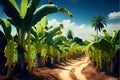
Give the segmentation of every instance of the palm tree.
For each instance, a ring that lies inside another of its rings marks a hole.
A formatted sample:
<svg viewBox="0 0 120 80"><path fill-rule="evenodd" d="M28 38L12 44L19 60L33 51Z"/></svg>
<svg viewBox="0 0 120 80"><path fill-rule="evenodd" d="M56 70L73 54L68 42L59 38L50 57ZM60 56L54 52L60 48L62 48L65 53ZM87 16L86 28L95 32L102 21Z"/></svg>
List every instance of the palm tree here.
<svg viewBox="0 0 120 80"><path fill-rule="evenodd" d="M103 30L101 29L105 27L103 26L107 26L106 23L105 17L104 17L100 15L96 16L95 15L91 21L92 27L94 27L95 30L97 35L98 35L98 31L99 31Z"/></svg>

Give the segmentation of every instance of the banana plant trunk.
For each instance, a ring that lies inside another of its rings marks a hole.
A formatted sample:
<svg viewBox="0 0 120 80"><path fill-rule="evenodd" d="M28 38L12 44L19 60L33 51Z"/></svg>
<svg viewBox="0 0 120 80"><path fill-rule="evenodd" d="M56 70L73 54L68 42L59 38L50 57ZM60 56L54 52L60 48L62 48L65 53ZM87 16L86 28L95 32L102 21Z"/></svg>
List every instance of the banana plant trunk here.
<svg viewBox="0 0 120 80"><path fill-rule="evenodd" d="M37 53L37 57L38 67L42 67L41 56L41 54L39 53Z"/></svg>
<svg viewBox="0 0 120 80"><path fill-rule="evenodd" d="M51 61L51 57L49 55L46 62L46 66L49 67L53 66L52 65Z"/></svg>
<svg viewBox="0 0 120 80"><path fill-rule="evenodd" d="M48 46L48 52L49 50L47 59L46 64L47 67L51 67L52 66L51 61L51 55L50 50L50 46Z"/></svg>
<svg viewBox="0 0 120 80"><path fill-rule="evenodd" d="M25 42L24 38L25 36L25 32L21 29L19 29L18 38L19 36L19 43L17 48L18 54L18 65L20 69L19 68L20 72L25 70L25 56L24 58L25 49L23 48L25 48L24 44Z"/></svg>
<svg viewBox="0 0 120 80"><path fill-rule="evenodd" d="M57 55L54 59L54 64L58 64L59 62Z"/></svg>

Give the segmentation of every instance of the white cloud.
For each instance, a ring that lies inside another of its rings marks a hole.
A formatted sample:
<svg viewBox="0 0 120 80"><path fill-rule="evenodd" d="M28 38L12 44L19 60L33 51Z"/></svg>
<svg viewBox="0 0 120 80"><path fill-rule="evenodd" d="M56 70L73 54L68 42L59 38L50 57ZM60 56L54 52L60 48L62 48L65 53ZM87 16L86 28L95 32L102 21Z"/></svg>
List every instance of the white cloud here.
<svg viewBox="0 0 120 80"><path fill-rule="evenodd" d="M63 31L63 35L66 36L68 31L68 30L72 30L74 35L74 37L78 37L83 39L84 40L88 38L91 39L92 39L94 38L90 35L95 34L96 34L96 32L93 27L92 29L91 26L88 26L84 24L80 25L76 25L73 21L72 23L68 18L68 20L64 20L61 22L59 22L55 19L54 19L50 21L49 20L48 25L52 25L52 22L54 26L60 25L58 24L60 23L64 24L64 27L62 31ZM107 27L103 28L105 29L112 35L113 30L120 29L119 26L120 28L120 23L118 24L108 24ZM102 31L98 33L102 35L103 34Z"/></svg>
<svg viewBox="0 0 120 80"><path fill-rule="evenodd" d="M83 39L84 40L87 38L92 39L94 38L90 35L95 34L96 34L96 30L95 32L94 28L90 28L92 27L84 24L80 25L76 25L75 23L70 21L68 18L68 20L64 20L61 22L59 22L55 19L51 19L53 20L48 21L48 26L57 26L62 23L63 25L64 23L64 28L61 30L63 31L63 35L66 36L68 31L68 30L72 30L74 34L74 37L78 37ZM120 29L120 23L115 23L117 24L107 24L107 27L103 28L106 29L110 34L111 36L113 32L113 30L117 30ZM12 25L12 35L15 35L16 34L16 30ZM4 31L3 30L1 26L0 24L0 30ZM99 34L104 34L101 32L103 31L99 32Z"/></svg>
<svg viewBox="0 0 120 80"><path fill-rule="evenodd" d="M52 21L48 21L48 25L51 26L58 26L60 23L55 19L50 20Z"/></svg>
<svg viewBox="0 0 120 80"><path fill-rule="evenodd" d="M120 19L120 11L118 12L113 12L108 14L109 19Z"/></svg>

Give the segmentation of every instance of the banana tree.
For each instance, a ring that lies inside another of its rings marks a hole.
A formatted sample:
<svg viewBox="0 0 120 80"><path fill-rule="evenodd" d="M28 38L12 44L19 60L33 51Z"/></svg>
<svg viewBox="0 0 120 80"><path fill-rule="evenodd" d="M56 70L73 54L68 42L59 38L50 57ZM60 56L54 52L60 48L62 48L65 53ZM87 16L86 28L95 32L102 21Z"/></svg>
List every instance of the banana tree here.
<svg viewBox="0 0 120 80"><path fill-rule="evenodd" d="M45 44L47 44L47 46L46 47L49 52L47 54L47 60L46 65L49 66L51 65L51 59L53 58L52 53L55 53L53 52L51 51L55 51L56 48L59 52L60 50L58 46L59 44L60 42L61 44L61 39L60 39L56 36L62 34L61 29L62 27L63 29L63 25L61 24L57 27L53 27L47 30L45 34L46 38L45 39ZM59 43L57 42L59 41ZM56 38L55 39L55 37L56 37ZM62 37L61 36L61 38L62 38ZM59 39L59 40L58 40L58 39Z"/></svg>
<svg viewBox="0 0 120 80"><path fill-rule="evenodd" d="M120 48L120 39L119 38L120 30L117 31L116 29L113 33L112 39L111 37L107 31L105 30L103 30L104 36L102 36L100 40L96 42L97 41L93 42L95 41L86 40L89 42L90 42L90 43L87 48L87 50L91 57L91 59L95 61L98 68L99 67L101 70L103 62L105 62L109 64L110 64L110 68L112 69L112 60L115 58L117 50L119 50Z"/></svg>
<svg viewBox="0 0 120 80"><path fill-rule="evenodd" d="M5 34L6 40L7 38L7 43L6 47L5 51L6 49L5 53L6 51L7 62L6 63L8 66L8 70L7 77L10 77L12 69L13 55L15 54L13 54L15 49L14 48L14 38L11 34L11 25L7 19L0 19L0 23L2 27Z"/></svg>
<svg viewBox="0 0 120 80"><path fill-rule="evenodd" d="M43 17L41 21L37 23L33 28L32 26L31 33L32 37L32 41L34 44L35 45L37 58L38 66L39 68L41 65L41 61L40 63L41 59L41 55L43 44L43 43L45 36L45 30L46 32L45 27L47 26L48 20L47 21L46 17L47 16Z"/></svg>
<svg viewBox="0 0 120 80"><path fill-rule="evenodd" d="M46 16L47 14L59 12L63 12L67 13L70 17L72 17L71 13L67 10L63 8L58 8L56 5L52 4L47 4L40 6L42 7L37 8L38 3L39 5L40 0L21 0L21 5L19 9L18 5L15 0L1 0L1 4L3 5L3 9L5 13L9 18L10 16L10 19L8 19L10 23L14 25L16 27L18 36L18 48L17 46L18 54L18 64L20 67L20 69L18 70L23 71L24 69L24 65L25 67L24 62L25 64L24 60L25 61L24 57L25 47L25 36L26 32L30 32L32 26L33 26L42 19L42 17ZM30 55L31 54L27 55L30 56Z"/></svg>
<svg viewBox="0 0 120 80"><path fill-rule="evenodd" d="M53 40L53 47L55 47L53 51L55 52L51 52L55 54L52 54L53 58L53 63L55 63L55 64L59 62L60 61L60 57L62 54L62 50L60 48L63 44L64 46L64 41L66 41L67 40L65 36L59 35L55 36L55 38ZM55 51L56 48L57 51Z"/></svg>

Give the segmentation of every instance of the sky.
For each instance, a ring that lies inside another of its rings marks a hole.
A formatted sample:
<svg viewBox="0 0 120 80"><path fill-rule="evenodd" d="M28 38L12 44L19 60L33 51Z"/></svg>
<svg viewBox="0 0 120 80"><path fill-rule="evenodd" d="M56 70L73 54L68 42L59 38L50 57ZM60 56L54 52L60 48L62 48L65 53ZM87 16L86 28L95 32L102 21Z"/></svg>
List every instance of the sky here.
<svg viewBox="0 0 120 80"><path fill-rule="evenodd" d="M95 34L96 33L94 29L92 28L91 27L91 21L93 17L94 16L101 15L105 17L107 22L107 27L104 28L107 29L108 32L112 35L113 30L118 29L120 29L120 0L51 0L52 2L60 8L63 7L67 9L71 12L73 16L72 18L68 17L65 13L56 13L48 15L47 17L49 21L48 24L48 26L56 26L62 23L63 24L64 24L63 35L67 35L68 30L72 30L74 35L74 37L79 37L83 39L84 41L87 38L92 38L91 34ZM2 9L2 7L0 7L0 18L2 18L6 17ZM47 0L41 0L40 4L37 6L40 7L42 5L47 3L49 1ZM21 0L18 0L18 3L20 3L19 1ZM102 32L98 33L101 34L102 34ZM13 33L14 35L14 30Z"/></svg>

